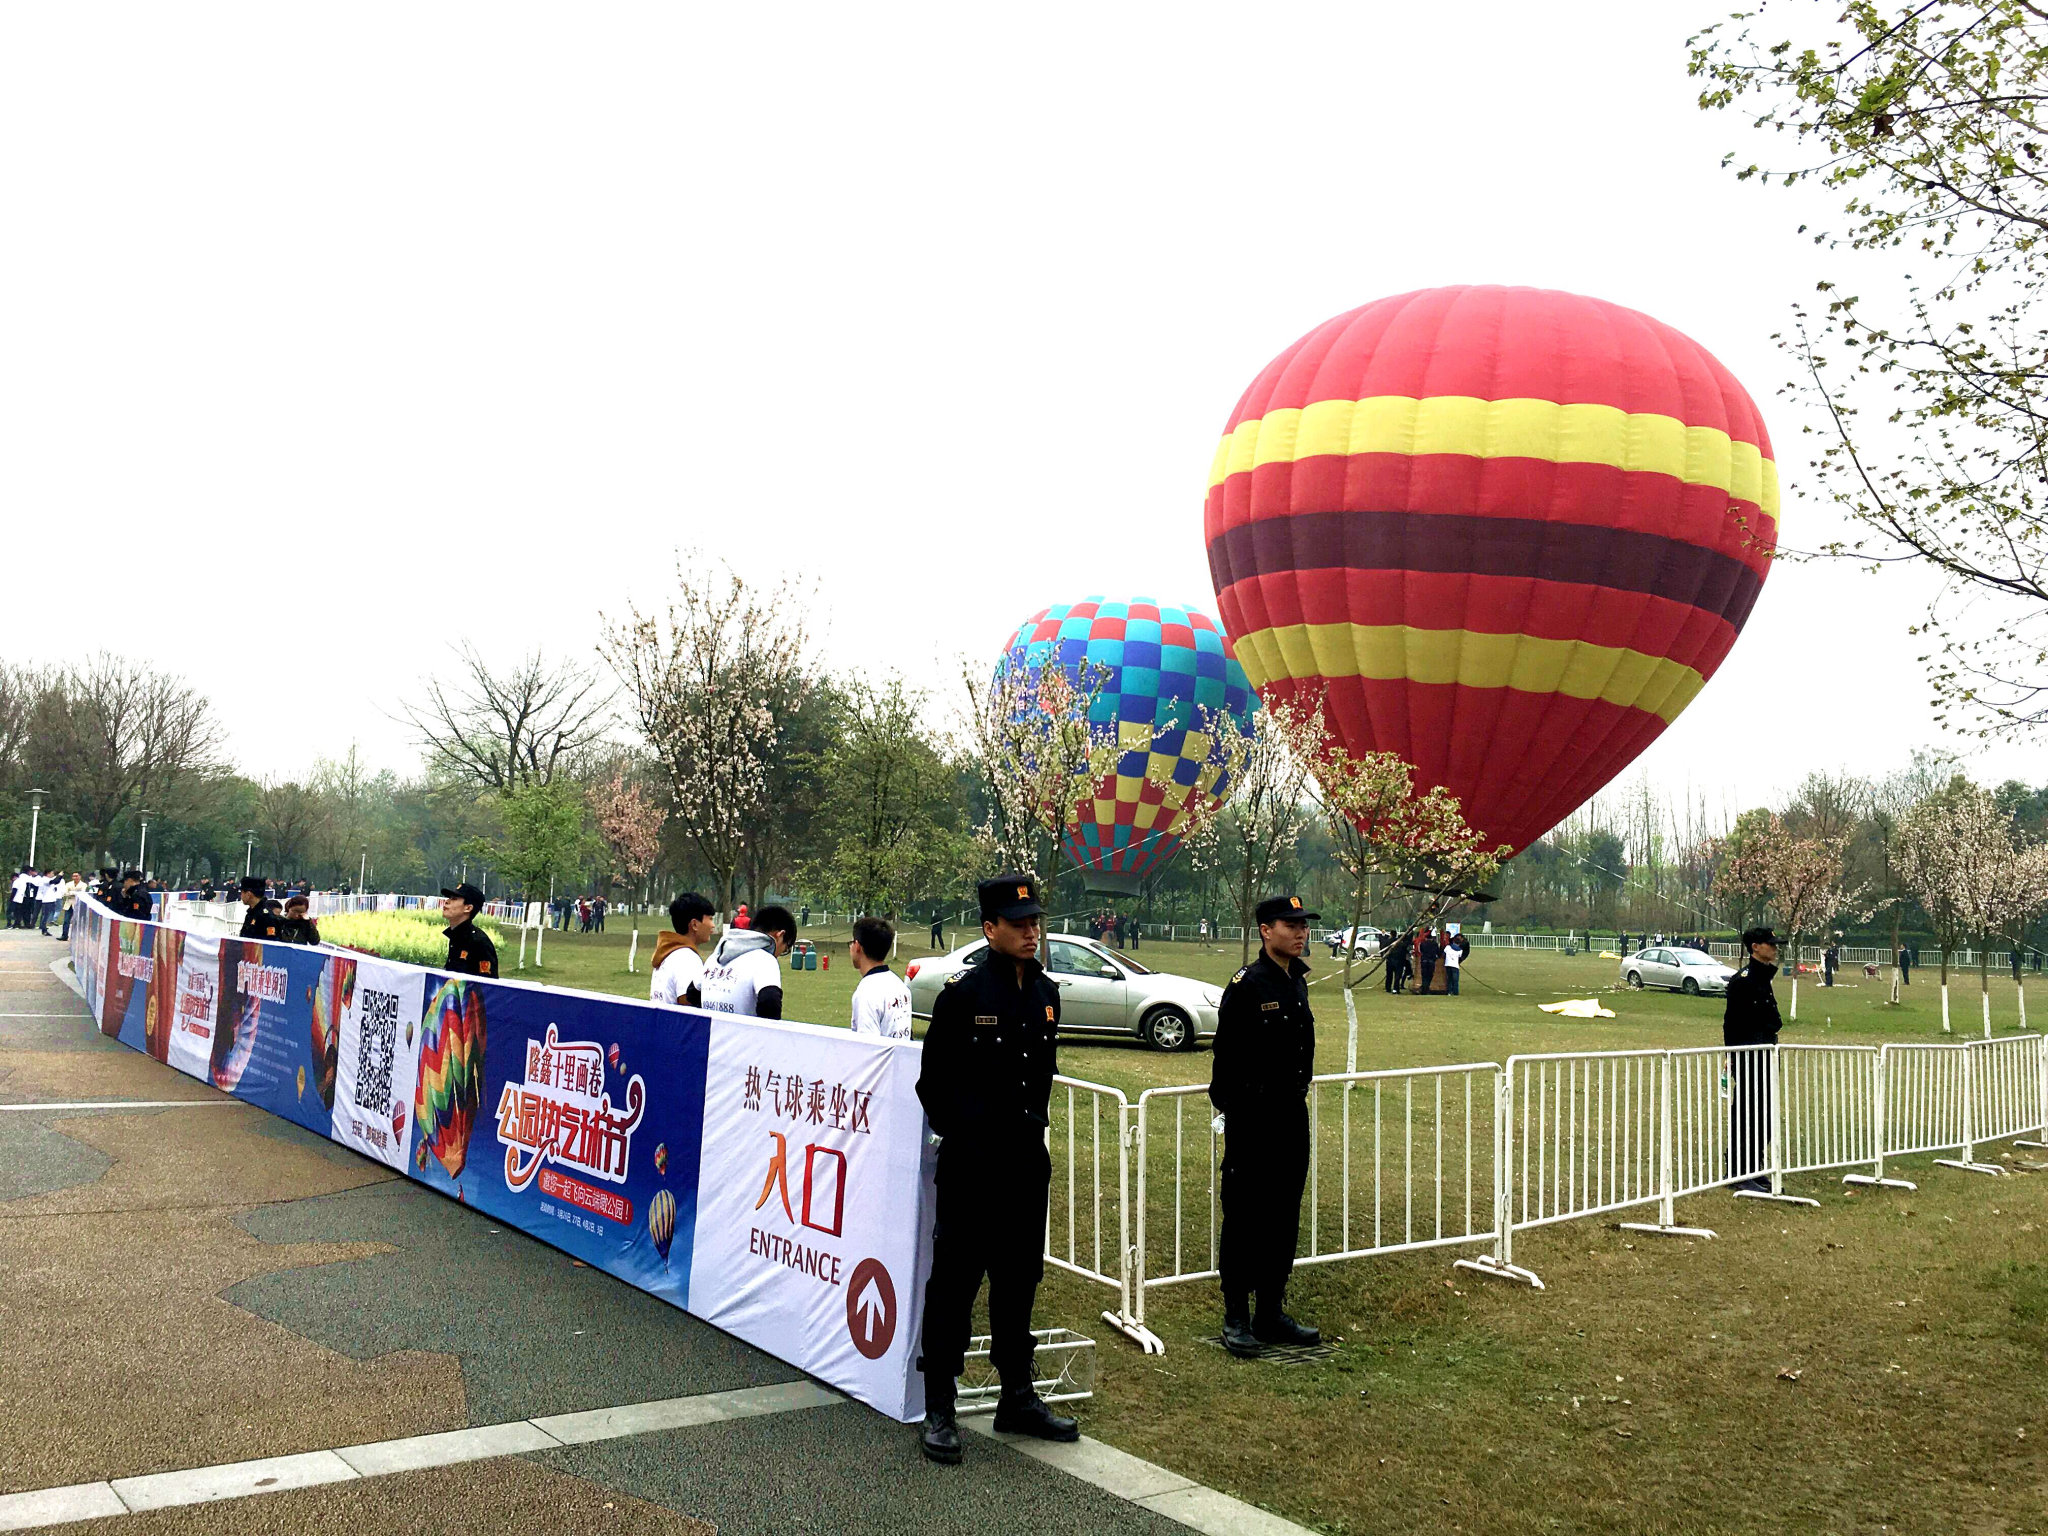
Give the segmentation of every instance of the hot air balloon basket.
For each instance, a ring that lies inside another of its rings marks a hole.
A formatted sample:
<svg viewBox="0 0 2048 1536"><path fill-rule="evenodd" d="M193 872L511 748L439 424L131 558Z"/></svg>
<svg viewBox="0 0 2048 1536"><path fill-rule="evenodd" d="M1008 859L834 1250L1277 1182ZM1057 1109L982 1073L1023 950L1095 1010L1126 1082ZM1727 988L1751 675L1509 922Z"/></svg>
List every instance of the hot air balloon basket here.
<svg viewBox="0 0 2048 1536"><path fill-rule="evenodd" d="M1035 1387L1041 1399L1051 1404L1092 1399L1096 1377L1096 1341L1065 1328L1035 1330ZM976 1336L971 1339L957 1387L956 1411L962 1413L994 1411L1001 1393L1001 1382L989 1361L989 1336Z"/></svg>

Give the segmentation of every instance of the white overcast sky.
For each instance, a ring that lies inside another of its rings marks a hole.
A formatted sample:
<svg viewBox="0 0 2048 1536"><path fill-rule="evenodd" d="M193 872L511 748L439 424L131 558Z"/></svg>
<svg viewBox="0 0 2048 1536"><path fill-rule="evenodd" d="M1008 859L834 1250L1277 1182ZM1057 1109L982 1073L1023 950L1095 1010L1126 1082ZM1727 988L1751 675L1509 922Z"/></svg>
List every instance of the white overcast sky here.
<svg viewBox="0 0 2048 1536"><path fill-rule="evenodd" d="M678 545L698 546L758 578L798 569L819 580L833 663L949 686L953 655L988 655L1036 607L1102 590L1214 605L1200 532L1211 450L1239 393L1270 357L1318 321L1378 296L1447 282L1492 281L1575 289L1647 311L1708 345L1757 396L1795 493L1804 457L1772 335L1818 271L1796 194L1737 184L1718 161L1746 137L1740 120L1698 112L1683 43L1722 3L1256 6L13 5L0 14L0 467L11 600L0 653L45 662L97 642L184 673L211 694L247 771L287 775L357 739L374 763L408 769L416 754L390 713L461 634L504 659L533 644L588 655L602 618L660 598ZM1813 768L1885 771L1936 739L1907 627L1925 596L1914 578L1781 564L1728 663L1642 762L1658 780L1733 803L1772 798ZM1822 512L1788 495L1787 541L1818 543ZM1979 771L2027 772L2010 748Z"/></svg>

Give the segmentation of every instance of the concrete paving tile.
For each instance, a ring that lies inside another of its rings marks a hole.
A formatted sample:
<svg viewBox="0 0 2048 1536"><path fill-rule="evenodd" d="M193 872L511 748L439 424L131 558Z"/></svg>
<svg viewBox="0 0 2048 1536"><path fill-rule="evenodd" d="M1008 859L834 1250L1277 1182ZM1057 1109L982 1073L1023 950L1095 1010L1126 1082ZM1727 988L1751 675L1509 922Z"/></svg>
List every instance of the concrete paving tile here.
<svg viewBox="0 0 2048 1536"><path fill-rule="evenodd" d="M551 1448L560 1444L553 1436L525 1421L519 1421L341 1448L335 1454L364 1476L384 1475Z"/></svg>
<svg viewBox="0 0 2048 1536"><path fill-rule="evenodd" d="M986 1417L977 1415L963 1421L963 1425L1026 1456L1128 1500L1138 1500L1197 1486L1192 1480L1086 1436L1076 1443L1053 1443L1015 1435L996 1435L987 1425Z"/></svg>
<svg viewBox="0 0 2048 1536"><path fill-rule="evenodd" d="M719 1422L724 1420L803 1410L847 1401L841 1394L807 1380L789 1383L616 1407L607 1409L535 1419L534 1423L561 1444L574 1444Z"/></svg>
<svg viewBox="0 0 2048 1536"><path fill-rule="evenodd" d="M800 1380L801 1372L658 1300L488 1217L410 1182L396 1181L332 1197L257 1207L238 1218L243 1229L267 1242L376 1242L378 1254L359 1263L275 1269L225 1292L231 1303L352 1359L371 1360L399 1349L427 1349L460 1359L468 1423L486 1424Z"/></svg>
<svg viewBox="0 0 2048 1536"><path fill-rule="evenodd" d="M635 1497L616 1488L515 1457L336 1483L225 1502L184 1506L58 1527L50 1536L365 1536L366 1532L445 1536L452 1532L574 1532L578 1536L719 1536L709 1523Z"/></svg>
<svg viewBox="0 0 2048 1536"><path fill-rule="evenodd" d="M105 1481L0 1496L0 1531L28 1530L68 1522L126 1513L126 1507Z"/></svg>
<svg viewBox="0 0 2048 1536"><path fill-rule="evenodd" d="M706 1518L722 1536L789 1536L793 1533L889 1532L891 1536L955 1536L962 1531L1009 1530L1040 1536L1186 1536L1180 1526L1158 1514L1081 1483L988 1439L972 1438L964 1466L940 1467L921 1458L915 1426L895 1424L863 1406L848 1402L804 1412L727 1421L664 1433L567 1447L528 1458Z"/></svg>
<svg viewBox="0 0 2048 1536"><path fill-rule="evenodd" d="M1310 1536L1306 1528L1207 1487L1190 1487L1153 1496L1142 1501L1143 1507L1209 1536Z"/></svg>
<svg viewBox="0 0 2048 1536"><path fill-rule="evenodd" d="M331 1451L321 1451L113 1480L113 1490L128 1509L138 1511L243 1498L261 1493L310 1487L355 1479L359 1474Z"/></svg>

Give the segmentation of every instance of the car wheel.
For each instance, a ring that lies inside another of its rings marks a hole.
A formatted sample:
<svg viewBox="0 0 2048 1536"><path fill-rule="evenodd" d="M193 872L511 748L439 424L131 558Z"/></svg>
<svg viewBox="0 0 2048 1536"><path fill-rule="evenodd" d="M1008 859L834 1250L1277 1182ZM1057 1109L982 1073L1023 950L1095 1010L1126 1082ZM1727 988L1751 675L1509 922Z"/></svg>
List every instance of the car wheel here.
<svg viewBox="0 0 2048 1536"><path fill-rule="evenodd" d="M1162 1007L1145 1016L1141 1032L1147 1044L1160 1051L1172 1051L1193 1048L1197 1041L1197 1033L1190 1019L1176 1008Z"/></svg>
<svg viewBox="0 0 2048 1536"><path fill-rule="evenodd" d="M1698 996L1700 988L1697 979L1690 977L1683 978L1681 989L1684 994L1690 996Z"/></svg>
<svg viewBox="0 0 2048 1536"><path fill-rule="evenodd" d="M1644 984L1640 972L1632 971L1628 973L1627 980L1629 987L1635 990L1643 990Z"/></svg>

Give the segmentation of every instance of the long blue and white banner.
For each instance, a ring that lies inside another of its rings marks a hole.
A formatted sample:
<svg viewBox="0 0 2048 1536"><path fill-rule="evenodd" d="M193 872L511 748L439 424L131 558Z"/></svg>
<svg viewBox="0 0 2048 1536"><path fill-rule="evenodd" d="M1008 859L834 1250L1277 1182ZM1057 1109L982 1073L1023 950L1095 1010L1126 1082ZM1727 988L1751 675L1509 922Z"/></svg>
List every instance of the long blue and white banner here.
<svg viewBox="0 0 2048 1536"><path fill-rule="evenodd" d="M73 965L100 1030L174 1068L351 1148L723 1328L901 1421L923 1415L923 1380L915 1365L919 1310L930 1259L931 1165L916 1084L920 1046L808 1025L718 1015L517 982L478 980L341 951L217 937L125 918L84 900L70 930Z"/></svg>

